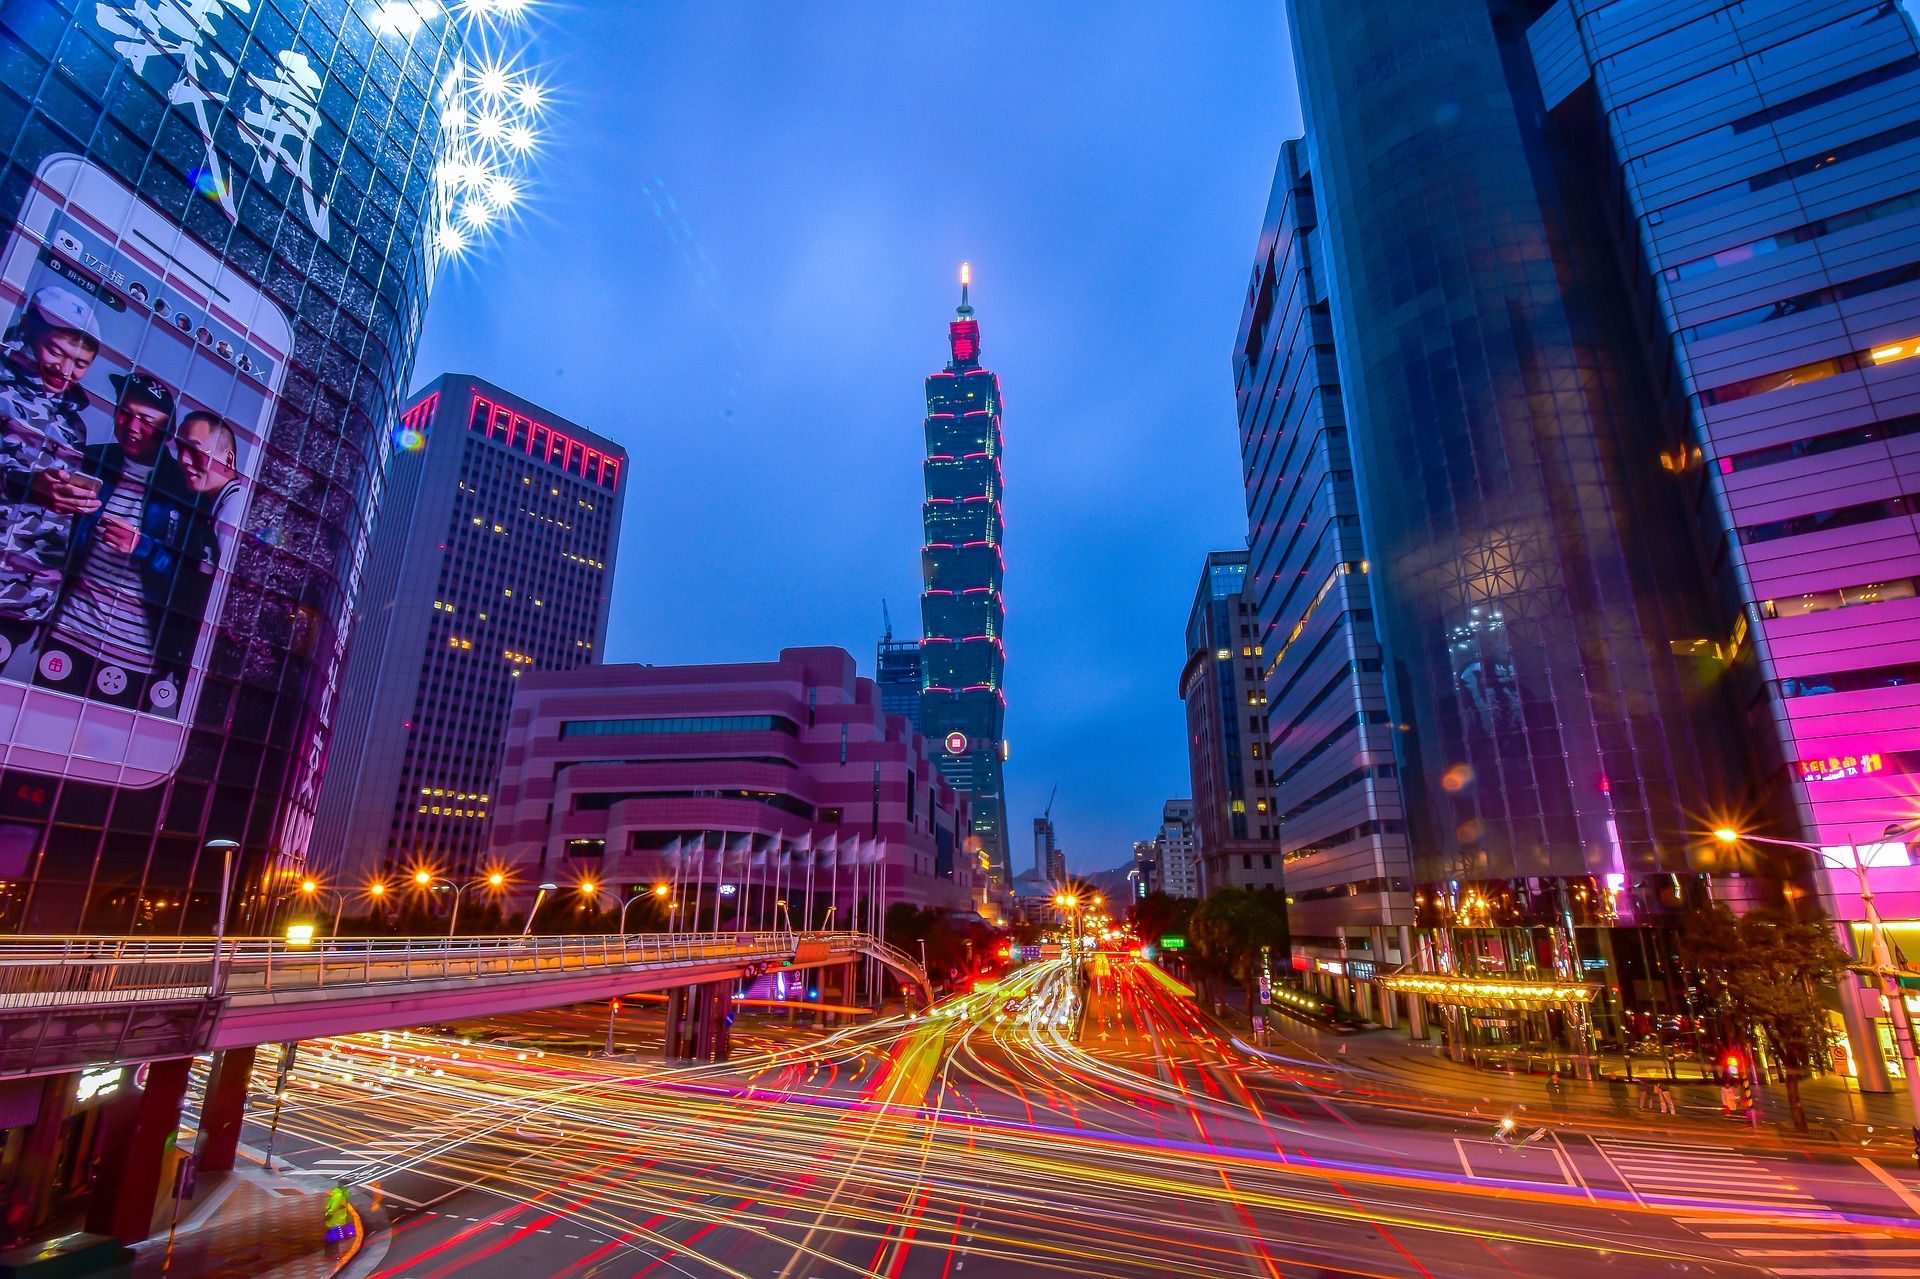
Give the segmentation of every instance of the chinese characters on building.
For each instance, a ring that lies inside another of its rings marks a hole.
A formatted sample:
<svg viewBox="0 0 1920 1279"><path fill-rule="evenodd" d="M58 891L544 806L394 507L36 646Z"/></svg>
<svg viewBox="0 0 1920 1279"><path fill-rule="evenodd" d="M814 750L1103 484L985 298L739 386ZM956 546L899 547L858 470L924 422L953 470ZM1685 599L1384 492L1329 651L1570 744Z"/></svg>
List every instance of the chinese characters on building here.
<svg viewBox="0 0 1920 1279"><path fill-rule="evenodd" d="M205 44L227 12L249 13L251 0L138 0L116 3L97 0L95 20L113 38L112 49L127 61L136 76L147 77L150 62L175 71L167 93L169 102L190 112L204 149L204 167L194 175L196 189L212 201L230 221L237 221L237 211L214 137L220 114L229 105L236 78L236 65ZM256 98L242 108L237 128L242 139L252 148L261 181L271 185L282 168L299 189L310 226L323 241L331 235L328 202L315 188L312 175L313 152L321 124L319 105L322 78L303 54L289 49L278 53L273 76L245 75Z"/></svg>

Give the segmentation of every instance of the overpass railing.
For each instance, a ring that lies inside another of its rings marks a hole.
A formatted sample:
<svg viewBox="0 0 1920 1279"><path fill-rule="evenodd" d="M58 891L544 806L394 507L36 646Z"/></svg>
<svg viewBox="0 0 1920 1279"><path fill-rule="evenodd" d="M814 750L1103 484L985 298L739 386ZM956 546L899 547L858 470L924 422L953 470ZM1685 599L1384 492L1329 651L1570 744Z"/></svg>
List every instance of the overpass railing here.
<svg viewBox="0 0 1920 1279"><path fill-rule="evenodd" d="M155 1002L466 979L481 980L572 971L674 967L711 963L804 960L810 954L863 952L877 941L855 933L731 932L627 935L323 938L301 945L278 939L236 938L218 944L211 938L17 938L0 944L0 1010Z"/></svg>

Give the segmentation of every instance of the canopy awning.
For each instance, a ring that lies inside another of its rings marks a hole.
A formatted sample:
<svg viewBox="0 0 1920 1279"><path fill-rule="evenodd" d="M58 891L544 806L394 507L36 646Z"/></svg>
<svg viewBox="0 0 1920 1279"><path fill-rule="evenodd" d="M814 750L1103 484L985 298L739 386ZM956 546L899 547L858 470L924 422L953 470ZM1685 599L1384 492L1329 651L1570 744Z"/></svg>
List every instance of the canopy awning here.
<svg viewBox="0 0 1920 1279"><path fill-rule="evenodd" d="M1530 981L1506 978L1475 978L1440 974L1401 973L1379 976L1376 984L1404 994L1419 996L1441 1005L1528 1011L1542 1011L1588 1004L1600 994L1601 986L1591 984L1551 981Z"/></svg>

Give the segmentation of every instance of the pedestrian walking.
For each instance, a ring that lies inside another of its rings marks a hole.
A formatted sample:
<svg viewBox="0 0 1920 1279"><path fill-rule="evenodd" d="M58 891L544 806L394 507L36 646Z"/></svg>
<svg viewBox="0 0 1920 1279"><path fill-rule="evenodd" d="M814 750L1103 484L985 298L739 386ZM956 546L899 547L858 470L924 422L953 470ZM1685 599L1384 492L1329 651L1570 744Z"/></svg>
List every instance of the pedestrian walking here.
<svg viewBox="0 0 1920 1279"><path fill-rule="evenodd" d="M1656 1085L1654 1090L1659 1113L1667 1115L1677 1114L1676 1102L1671 1089L1664 1082Z"/></svg>
<svg viewBox="0 0 1920 1279"><path fill-rule="evenodd" d="M1638 1108L1642 1111L1649 1111L1655 1109L1656 1102L1654 1086L1649 1080L1638 1080Z"/></svg>
<svg viewBox="0 0 1920 1279"><path fill-rule="evenodd" d="M1739 1110L1738 1103L1737 1091L1730 1081L1724 1081L1720 1087L1720 1096L1723 1115L1730 1118L1735 1117Z"/></svg>

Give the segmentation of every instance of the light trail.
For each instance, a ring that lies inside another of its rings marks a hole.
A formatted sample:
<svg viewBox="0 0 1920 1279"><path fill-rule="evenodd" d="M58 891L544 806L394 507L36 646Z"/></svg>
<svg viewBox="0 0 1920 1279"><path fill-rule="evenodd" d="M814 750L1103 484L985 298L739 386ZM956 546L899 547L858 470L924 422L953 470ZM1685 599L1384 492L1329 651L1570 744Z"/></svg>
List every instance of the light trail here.
<svg viewBox="0 0 1920 1279"><path fill-rule="evenodd" d="M1075 1042L1072 978L1064 961L1022 968L993 989L958 997L917 1018L888 1017L795 1042L765 1035L725 1066L636 1065L556 1051L403 1033L334 1040L303 1058L282 1131L369 1157L346 1180L370 1187L413 1173L507 1197L502 1224L462 1231L401 1276L528 1252L535 1236L520 1226L549 1214L595 1233L598 1263L616 1258L732 1277L862 1275L917 1279L976 1258L992 1275L1293 1274L1318 1268L1356 1275L1511 1275L1509 1254L1545 1274L1578 1265L1627 1273L1711 1263L1719 1274L1762 1273L1621 1193L1474 1178L1415 1147L1383 1151L1368 1131L1286 1116L1285 1092L1316 1098L1331 1081L1244 1057L1162 985L1119 963L1088 1013L1088 1035L1109 1034L1105 1046ZM1920 1238L1911 1222L1870 1221L1890 1237ZM546 1043L564 1038L564 1016L539 1024Z"/></svg>

